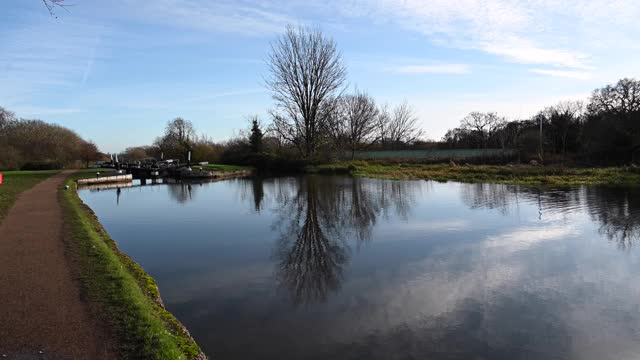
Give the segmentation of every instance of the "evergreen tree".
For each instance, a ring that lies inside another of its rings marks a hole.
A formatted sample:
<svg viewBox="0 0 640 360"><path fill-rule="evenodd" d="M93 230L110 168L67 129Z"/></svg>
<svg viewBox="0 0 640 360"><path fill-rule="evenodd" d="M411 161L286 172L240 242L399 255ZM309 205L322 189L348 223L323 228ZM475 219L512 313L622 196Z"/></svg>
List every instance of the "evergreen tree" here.
<svg viewBox="0 0 640 360"><path fill-rule="evenodd" d="M262 147L262 142L263 134L257 117L253 117L252 122L251 133L249 139L252 153L257 153L261 151Z"/></svg>

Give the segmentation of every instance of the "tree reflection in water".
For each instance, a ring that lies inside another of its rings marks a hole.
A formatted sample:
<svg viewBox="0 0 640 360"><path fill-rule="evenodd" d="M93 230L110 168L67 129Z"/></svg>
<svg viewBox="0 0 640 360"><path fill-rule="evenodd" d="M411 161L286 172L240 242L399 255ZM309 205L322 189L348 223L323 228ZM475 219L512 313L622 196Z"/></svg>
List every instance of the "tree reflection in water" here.
<svg viewBox="0 0 640 360"><path fill-rule="evenodd" d="M281 285L288 290L294 303L299 304L325 302L330 293L339 289L343 276L343 270L349 259L351 249L348 244L348 239L355 239L357 248L370 240L373 228L379 216L383 214L388 215L389 209L402 217L407 215L415 194L416 182L397 182L366 180L356 178L317 176L295 178L295 189L293 193L280 189L276 190L279 206L277 218L274 227L280 230L281 235L277 246L276 255L278 259L277 275Z"/></svg>
<svg viewBox="0 0 640 360"><path fill-rule="evenodd" d="M188 202L192 200L193 194L192 195L193 189L193 184L186 182L177 182L179 183L169 184L168 189L169 195L177 202L183 204Z"/></svg>
<svg viewBox="0 0 640 360"><path fill-rule="evenodd" d="M617 188L590 186L556 189L517 186L498 184L464 184L461 192L463 202L471 208L477 208L496 209L503 214L509 213L513 208L517 208L519 201L536 202L542 219L547 214L566 214L578 209L584 209L594 221L598 222L600 226L600 233L616 244L621 249L629 249L636 242L640 240L640 189L631 187L627 188Z"/></svg>
<svg viewBox="0 0 640 360"><path fill-rule="evenodd" d="M585 197L587 204L589 213L593 219L600 223L600 233L604 235L611 241L616 243L619 248L623 250L631 248L640 238L640 189L634 188L617 188L595 187L587 187L585 190Z"/></svg>

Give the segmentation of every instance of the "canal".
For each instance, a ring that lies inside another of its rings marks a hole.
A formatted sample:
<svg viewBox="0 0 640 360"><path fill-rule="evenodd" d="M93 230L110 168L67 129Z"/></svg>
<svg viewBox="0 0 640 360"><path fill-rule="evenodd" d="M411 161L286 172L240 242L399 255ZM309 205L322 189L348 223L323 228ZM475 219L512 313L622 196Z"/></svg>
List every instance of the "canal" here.
<svg viewBox="0 0 640 360"><path fill-rule="evenodd" d="M582 187L561 189L546 189L506 185L398 181L332 176L237 179L203 184L171 184L80 192L81 199L93 209L113 239L157 280L166 307L185 325L211 359L630 359L640 354L640 259L637 247L640 236L640 190L631 188Z"/></svg>

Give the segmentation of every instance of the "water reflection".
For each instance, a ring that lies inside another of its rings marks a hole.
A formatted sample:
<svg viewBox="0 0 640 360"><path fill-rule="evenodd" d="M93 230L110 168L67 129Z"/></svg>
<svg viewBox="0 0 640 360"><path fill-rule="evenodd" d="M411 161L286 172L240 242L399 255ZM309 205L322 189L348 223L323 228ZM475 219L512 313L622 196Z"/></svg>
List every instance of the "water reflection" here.
<svg viewBox="0 0 640 360"><path fill-rule="evenodd" d="M561 214L567 214L585 207L592 219L600 224L600 232L621 249L629 249L640 237L640 189L634 188L595 187L591 186L554 189L547 189L499 184L465 184L462 189L461 194L463 202L473 209L495 209L505 215L517 210L520 202L535 203L538 208L540 221L546 216Z"/></svg>
<svg viewBox="0 0 640 360"><path fill-rule="evenodd" d="M310 176L296 178L295 192L277 191L279 197L276 220L273 225L280 233L276 253L279 260L277 273L280 283L289 290L292 301L296 304L319 302L326 301L328 294L339 289L344 265L348 262L351 250L346 241L347 237L356 239L356 249L371 239L372 229L381 215L388 215L390 210L406 218L417 191L410 189L418 184L410 182L382 182L373 184L357 178L341 178L336 181L326 181L326 177ZM263 194L256 195L254 190L254 198L261 198Z"/></svg>
<svg viewBox="0 0 640 360"><path fill-rule="evenodd" d="M336 186L323 186L314 178L304 179L300 178L297 193L293 196L284 200L280 209L278 224L282 235L278 243L279 270L278 275L279 281L290 290L292 299L295 304L326 300L328 292L339 289L342 276L342 269L348 257L343 243L338 224L340 219L338 211ZM321 195L319 187L325 188Z"/></svg>
<svg viewBox="0 0 640 360"><path fill-rule="evenodd" d="M179 182L172 185L168 187L169 193L172 199L174 199L177 203L184 204L192 200L194 195L194 188L191 183L187 182Z"/></svg>
<svg viewBox="0 0 640 360"><path fill-rule="evenodd" d="M615 242L620 249L629 249L636 242L640 239L640 189L634 188L617 188L587 187L585 190L585 196L590 216L600 224L600 232L606 236L610 241Z"/></svg>
<svg viewBox="0 0 640 360"><path fill-rule="evenodd" d="M339 177L310 176L302 177L233 180L212 184L182 184L122 189L120 206L116 209L117 191L81 194L122 248L156 278L168 309L184 322L210 358L241 359L550 359L607 359L634 358L640 351L640 316L637 311L640 287L635 280L640 272L640 262L632 246L639 239L640 206L637 189L587 188L550 189L488 184L433 183L422 181L394 181Z"/></svg>
<svg viewBox="0 0 640 360"><path fill-rule="evenodd" d="M255 177L250 180L251 181L253 197L254 209L256 212L260 212L262 208L262 202L264 198L264 180L259 177Z"/></svg>
<svg viewBox="0 0 640 360"><path fill-rule="evenodd" d="M473 209L497 209L501 214L506 215L518 210L520 203L523 201L536 204L538 208L540 219L546 214L548 215L568 212L579 208L583 201L582 188L578 187L560 188L551 188L525 187L513 185L477 183L479 184L464 184L462 188L461 194L463 202Z"/></svg>

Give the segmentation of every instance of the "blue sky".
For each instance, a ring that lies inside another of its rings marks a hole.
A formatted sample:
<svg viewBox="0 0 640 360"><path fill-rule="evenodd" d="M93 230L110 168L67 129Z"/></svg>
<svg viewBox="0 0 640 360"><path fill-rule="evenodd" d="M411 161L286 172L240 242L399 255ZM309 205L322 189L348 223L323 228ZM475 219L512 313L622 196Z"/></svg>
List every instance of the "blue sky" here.
<svg viewBox="0 0 640 360"><path fill-rule="evenodd" d="M358 1L347 0L301 1L109 0L67 0L69 12L59 10L57 19L50 17L40 0L3 0L0 17L0 105L17 113L19 117L37 118L67 126L97 143L102 150L112 152L133 145L147 144L160 134L167 120L180 116L192 121L198 130L216 140L225 140L247 126L247 117L255 113L268 123L267 110L274 106L263 80L267 74L264 62L271 42L288 24L317 26L337 41L349 71L349 86L366 90L380 102L392 105L407 100L413 107L428 138L438 139L470 111L496 111L510 118L528 117L543 107L565 99L586 99L593 89L625 77L640 77L640 43L635 38L640 30L640 2L634 0L554 1L380 0Z"/></svg>

